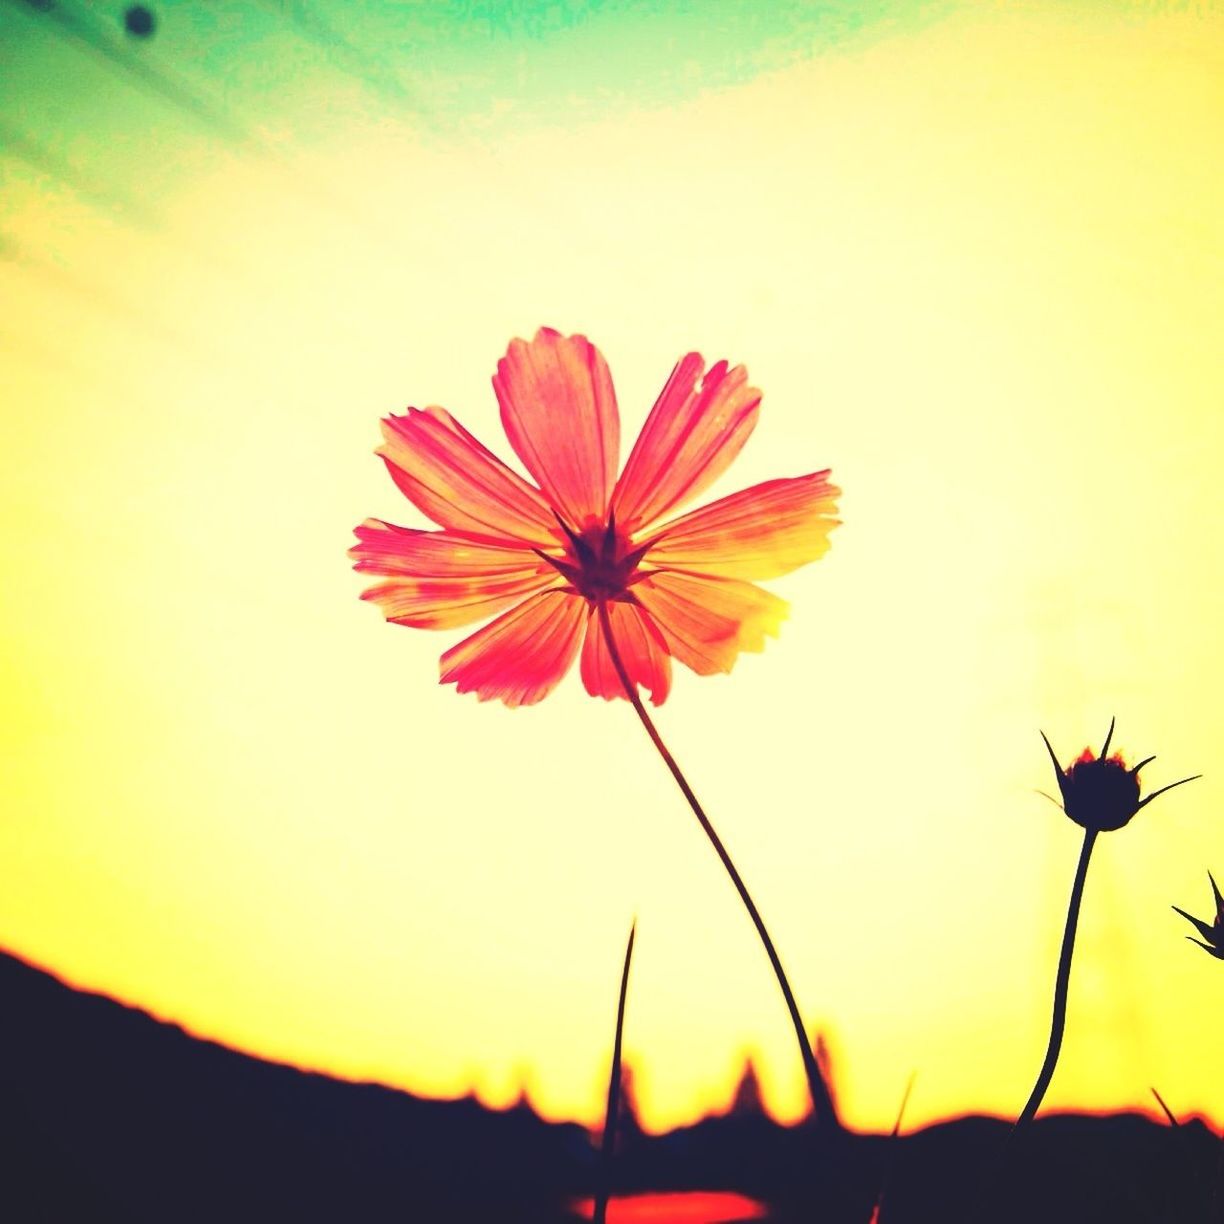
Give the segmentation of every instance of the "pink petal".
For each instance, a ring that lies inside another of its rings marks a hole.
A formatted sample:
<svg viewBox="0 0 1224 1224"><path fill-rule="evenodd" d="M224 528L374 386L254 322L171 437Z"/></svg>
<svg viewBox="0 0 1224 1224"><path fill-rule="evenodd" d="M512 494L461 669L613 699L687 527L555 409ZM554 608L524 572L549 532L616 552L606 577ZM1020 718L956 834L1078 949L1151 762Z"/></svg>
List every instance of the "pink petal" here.
<svg viewBox="0 0 1224 1224"><path fill-rule="evenodd" d="M642 429L614 491L611 501L617 524L629 534L659 519L708 487L739 453L756 423L761 392L747 384L747 372L742 365L729 370L724 360L713 366L697 386L705 364L699 354L689 353L676 365Z"/></svg>
<svg viewBox="0 0 1224 1224"><path fill-rule="evenodd" d="M354 530L360 542L349 551L358 572L378 575L387 579L363 591L362 598L378 604L389 622L423 628L450 628L485 619L559 580L557 572L539 557L520 548L496 547L444 532L425 532L369 519Z"/></svg>
<svg viewBox="0 0 1224 1224"><path fill-rule="evenodd" d="M577 653L585 621L586 601L572 593L554 589L532 596L447 651L440 659L441 683L456 683L458 693L476 692L479 700L498 699L511 707L536 703L550 692L569 669Z"/></svg>
<svg viewBox="0 0 1224 1224"><path fill-rule="evenodd" d="M672 655L701 676L730 671L740 651L762 651L766 635L776 636L789 607L786 602L757 586L736 580L661 570L647 575L631 586L634 595L649 614Z"/></svg>
<svg viewBox="0 0 1224 1224"><path fill-rule="evenodd" d="M619 458L619 419L611 377L601 353L582 335L563 337L553 329L541 328L531 342L513 339L492 381L500 407L503 425L513 448L546 497L576 532L604 517Z"/></svg>
<svg viewBox="0 0 1224 1224"><path fill-rule="evenodd" d="M649 690L652 703L659 706L668 696L671 679L670 660L661 636L644 611L627 602L613 601L608 606L610 622L618 653L634 685ZM608 700L626 697L624 687L612 660L597 609L592 606L589 610L586 633L581 660L581 677L588 693Z"/></svg>
<svg viewBox="0 0 1224 1224"><path fill-rule="evenodd" d="M422 512L445 529L517 547L551 546L564 537L547 502L536 490L491 453L441 408L432 407L422 410L410 408L405 416L390 416L383 421L384 446L377 448L397 486Z"/></svg>
<svg viewBox="0 0 1224 1224"><path fill-rule="evenodd" d="M834 516L839 489L828 482L828 470L801 477L768 481L709 504L663 526L647 555L648 563L669 569L683 569L726 578L765 579L780 576L821 557L829 548L829 533L840 522Z"/></svg>

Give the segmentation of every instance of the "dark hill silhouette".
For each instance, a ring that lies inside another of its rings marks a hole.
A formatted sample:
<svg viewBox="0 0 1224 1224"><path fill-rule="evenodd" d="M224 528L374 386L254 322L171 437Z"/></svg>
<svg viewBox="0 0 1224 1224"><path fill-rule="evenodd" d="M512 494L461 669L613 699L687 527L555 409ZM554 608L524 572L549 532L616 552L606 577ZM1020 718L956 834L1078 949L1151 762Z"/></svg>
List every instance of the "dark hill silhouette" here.
<svg viewBox="0 0 1224 1224"><path fill-rule="evenodd" d="M597 1164L590 1138L580 1126L544 1123L525 1103L505 1112L488 1111L473 1100L431 1101L377 1085L349 1083L242 1055L109 999L77 991L15 958L0 954L0 1219L9 1224L314 1224L498 1222L556 1224L573 1219L564 1204L590 1191ZM735 1190L772 1203L771 1219L808 1224L867 1224L881 1184L889 1185L881 1224L1019 1224L1224 1224L1224 1196L1215 1191L1221 1145L1201 1122L1171 1129L1138 1115L1041 1118L1016 1145L998 1189L982 1203L977 1196L982 1173L993 1165L1009 1127L996 1119L966 1118L928 1128L899 1140L849 1134L819 1144L811 1128L780 1126L759 1110L743 1108L657 1138L636 1134L616 1157L617 1186L622 1190Z"/></svg>
<svg viewBox="0 0 1224 1224"><path fill-rule="evenodd" d="M125 1224L242 1221L460 1221L494 1219L540 1224L565 1218L557 1204L585 1189L592 1160L588 1135L579 1126L546 1124L526 1107L495 1113L470 1100L431 1101L373 1084L353 1084L242 1055L101 996L74 991L48 975L8 956L0 956L0 1219L16 1223L121 1221Z"/></svg>

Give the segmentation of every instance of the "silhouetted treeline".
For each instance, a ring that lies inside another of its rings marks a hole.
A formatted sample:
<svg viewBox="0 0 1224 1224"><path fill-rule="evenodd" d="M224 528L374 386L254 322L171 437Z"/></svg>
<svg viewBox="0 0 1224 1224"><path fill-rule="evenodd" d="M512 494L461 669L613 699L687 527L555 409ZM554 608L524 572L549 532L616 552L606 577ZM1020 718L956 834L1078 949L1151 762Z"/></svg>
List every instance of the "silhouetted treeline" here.
<svg viewBox="0 0 1224 1224"><path fill-rule="evenodd" d="M580 1126L547 1124L525 1106L496 1113L471 1100L439 1103L375 1085L353 1084L244 1056L102 997L71 990L50 976L0 953L0 1220L17 1224L269 1224L273 1221L432 1224L473 1221L556 1224L572 1219L565 1204L589 1192L598 1166L590 1137ZM779 1127L742 1095L739 1110L653 1139L629 1128L615 1160L619 1190L735 1190L771 1203L773 1219L811 1224L867 1224L881 1185L888 1185L880 1224L1020 1224L1224 1224L1219 1141L1200 1123L1165 1128L1137 1115L1041 1118L1015 1146L1002 1173L991 1172L1009 1128L997 1120L969 1118L932 1127L892 1143L886 1137L847 1135L821 1141L809 1127ZM993 1178L984 1200L981 1179Z"/></svg>

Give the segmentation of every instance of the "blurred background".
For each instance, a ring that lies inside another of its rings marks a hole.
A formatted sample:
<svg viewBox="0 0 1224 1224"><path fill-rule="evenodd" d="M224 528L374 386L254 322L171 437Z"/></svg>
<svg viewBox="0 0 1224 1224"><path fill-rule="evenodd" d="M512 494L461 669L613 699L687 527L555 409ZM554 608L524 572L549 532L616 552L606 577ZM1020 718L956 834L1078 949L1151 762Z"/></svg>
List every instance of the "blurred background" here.
<svg viewBox="0 0 1224 1224"><path fill-rule="evenodd" d="M610 361L626 448L674 362L685 350L745 363L764 398L757 434L711 495L828 466L846 493L829 557L771 586L792 604L781 638L722 678L681 676L657 720L761 904L812 1030L825 1034L847 1123L887 1129L912 1070L911 1125L968 1111L1019 1112L1039 1065L1079 831L1038 791L1057 791L1039 728L1067 761L1119 719L1114 743L1154 787L1203 772L1097 846L1085 897L1066 1044L1046 1107L1146 1108L1154 1084L1175 1112L1224 1115L1224 968L1190 945L1171 903L1210 919L1209 869L1224 874L1222 783L1224 352L1224 12L1210 4L688 3L468 3L4 0L0 5L0 522L0 942L8 951L243 1050L348 1077L504 1105L524 1094L546 1118L601 1118L620 962L630 917L640 920L625 1043L642 1123L658 1131L726 1106L751 1055L766 1108L783 1121L803 1114L804 1085L776 982L724 874L627 706L588 699L574 674L541 706L512 712L438 687L436 657L460 636L385 626L344 555L365 516L424 527L372 454L382 414L436 402L507 459L489 379L508 341L545 324L590 336Z"/></svg>

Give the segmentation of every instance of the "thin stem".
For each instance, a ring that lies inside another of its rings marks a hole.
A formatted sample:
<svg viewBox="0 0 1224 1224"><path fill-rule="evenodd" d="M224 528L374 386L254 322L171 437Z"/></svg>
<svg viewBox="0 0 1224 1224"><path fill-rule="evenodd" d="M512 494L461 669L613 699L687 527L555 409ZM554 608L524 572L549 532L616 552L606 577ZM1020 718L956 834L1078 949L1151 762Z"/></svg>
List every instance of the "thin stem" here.
<svg viewBox="0 0 1224 1224"><path fill-rule="evenodd" d="M1078 919L1089 861L1098 830L1086 828L1071 894L1056 979L1051 1030L1046 1056L1029 1099L1016 1122L1017 1130L1032 1121L1046 1093L1059 1057L1064 1032L1071 965Z"/></svg>
<svg viewBox="0 0 1224 1224"><path fill-rule="evenodd" d="M1176 1116L1170 1108L1156 1088L1153 1086L1149 1089L1168 1120L1170 1127L1175 1129L1180 1128L1180 1123Z"/></svg>
<svg viewBox="0 0 1224 1224"><path fill-rule="evenodd" d="M614 1140L618 1124L621 1090L622 1043L624 1016L630 968L636 929L636 920L631 927L625 954L618 1004L612 1063L609 1082L605 1121L601 1145L601 1178L594 1204L592 1224L605 1224L607 1208L611 1190L611 1168Z"/></svg>
<svg viewBox="0 0 1224 1224"><path fill-rule="evenodd" d="M822 1076L807 1035L792 991L778 955L761 916L738 871L682 772L667 748L642 703L636 687L629 677L613 637L607 606L602 601L598 606L600 621L611 659L627 696L652 742L672 775L731 879L755 927L773 968L786 1003L799 1045L816 1121L840 1129L833 1101Z"/></svg>
<svg viewBox="0 0 1224 1224"><path fill-rule="evenodd" d="M916 1076L916 1072L912 1072L907 1082L890 1136L887 1162L875 1202L873 1212L867 1224L877 1224L881 1217L884 1202L896 1165L898 1153L898 1142L900 1128Z"/></svg>

